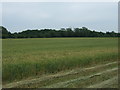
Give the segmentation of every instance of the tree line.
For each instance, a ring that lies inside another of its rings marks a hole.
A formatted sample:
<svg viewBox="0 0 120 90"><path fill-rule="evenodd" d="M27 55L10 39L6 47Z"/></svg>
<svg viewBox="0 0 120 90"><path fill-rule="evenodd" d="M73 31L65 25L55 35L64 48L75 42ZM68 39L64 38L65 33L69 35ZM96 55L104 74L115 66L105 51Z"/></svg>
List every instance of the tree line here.
<svg viewBox="0 0 120 90"><path fill-rule="evenodd" d="M110 32L107 32L103 33L105 32L100 32L89 30L89 29L85 27L79 28L73 28L75 29L69 28L61 28L60 30L50 29L45 29L37 30L39 29L35 30L27 30L20 32L16 33L18 32L13 33L9 32L5 27L1 26L0 27L0 37L3 38L45 38L60 37L119 37L120 33L115 33L114 31Z"/></svg>

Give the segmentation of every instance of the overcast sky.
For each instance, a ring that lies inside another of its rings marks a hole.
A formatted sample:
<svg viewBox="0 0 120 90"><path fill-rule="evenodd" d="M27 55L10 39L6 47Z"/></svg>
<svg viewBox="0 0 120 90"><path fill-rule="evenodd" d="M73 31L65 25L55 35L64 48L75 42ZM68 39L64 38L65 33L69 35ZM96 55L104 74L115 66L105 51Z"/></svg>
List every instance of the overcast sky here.
<svg viewBox="0 0 120 90"><path fill-rule="evenodd" d="M86 27L92 30L101 31L105 32L108 31L113 31L117 32L118 30L118 3L116 2L93 2L88 2L65 2L42 2L37 3L31 2L15 2L17 3L9 2L4 2L6 3L2 3L2 25L6 27L10 32L19 32L28 29L35 29L52 28L57 29L69 27L73 28L80 27Z"/></svg>

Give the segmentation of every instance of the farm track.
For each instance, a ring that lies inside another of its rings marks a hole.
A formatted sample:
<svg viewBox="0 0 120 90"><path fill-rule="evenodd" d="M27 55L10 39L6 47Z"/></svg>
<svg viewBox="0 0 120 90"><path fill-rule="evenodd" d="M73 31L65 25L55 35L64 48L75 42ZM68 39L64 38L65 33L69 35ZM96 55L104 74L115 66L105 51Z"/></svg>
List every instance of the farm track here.
<svg viewBox="0 0 120 90"><path fill-rule="evenodd" d="M118 78L116 75L115 77L114 77L111 79L106 80L102 82L88 87L89 88L108 88L112 85L119 83L117 82Z"/></svg>
<svg viewBox="0 0 120 90"><path fill-rule="evenodd" d="M3 84L3 88L12 88L16 87L21 88L25 87L30 88L28 87L38 88L42 87L47 88L49 87L50 88L66 87L74 83L84 80L88 80L93 77L98 77L102 75L103 74L110 73L114 71L117 71L118 68L116 67L112 68L102 71L98 72L85 76L81 76L77 78L71 79L64 81L59 81L59 82L44 86L40 86L38 85L42 83L40 82L46 82L50 80L52 81L52 80L60 78L67 77L71 75L75 75L75 76L81 73L81 71L94 70L95 68L95 70L107 67L111 65L117 64L117 62L112 62L110 63L105 64L92 67L88 68L82 68L82 69L80 68L74 69L70 71L62 73L61 72L53 75L40 76L42 77L38 78L37 78L29 80L24 80L17 82L12 83L4 85ZM102 82L104 83L100 82L101 83L100 85L102 86L107 83L111 82L111 79L105 82L106 81ZM98 84L94 86L95 85L89 86L91 87L95 87L99 86L99 82ZM114 79L114 81L118 79L112 77L110 78L114 78L112 80ZM37 83L38 86L36 86ZM34 86L35 84L35 87Z"/></svg>
<svg viewBox="0 0 120 90"><path fill-rule="evenodd" d="M109 70L108 70L94 74L89 76L85 76L84 78L84 76L79 78L74 79L63 82L62 82L48 86L45 87L47 88L55 88L66 87L71 84L79 81L86 80L93 77L99 76L105 73L111 72L118 69L119 68L114 68Z"/></svg>

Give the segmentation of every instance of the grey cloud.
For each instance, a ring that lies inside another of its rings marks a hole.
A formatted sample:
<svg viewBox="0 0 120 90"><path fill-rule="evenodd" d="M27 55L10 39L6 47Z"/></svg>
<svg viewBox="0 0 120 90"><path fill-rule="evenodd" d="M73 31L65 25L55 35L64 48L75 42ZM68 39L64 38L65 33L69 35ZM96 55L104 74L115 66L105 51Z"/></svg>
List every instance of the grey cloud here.
<svg viewBox="0 0 120 90"><path fill-rule="evenodd" d="M42 28L58 28L56 29L63 27L80 27L85 26L91 29L97 30L100 31L117 31L117 14L118 16L117 7L117 3L109 3L111 2L105 3L92 2L88 3L70 3L66 2L62 3L58 2L57 3L51 2L43 3L35 3L31 2L33 3L3 3L3 25L7 27L11 32L20 31L27 29Z"/></svg>

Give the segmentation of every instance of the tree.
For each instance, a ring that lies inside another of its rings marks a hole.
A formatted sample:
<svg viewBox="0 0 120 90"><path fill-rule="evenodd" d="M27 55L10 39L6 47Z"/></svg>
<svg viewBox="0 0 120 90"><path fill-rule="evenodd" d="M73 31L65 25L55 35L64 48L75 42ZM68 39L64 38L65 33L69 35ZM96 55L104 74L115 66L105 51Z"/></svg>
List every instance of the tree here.
<svg viewBox="0 0 120 90"><path fill-rule="evenodd" d="M8 38L12 37L12 34L9 32L8 31L5 27L1 26L0 27L0 34L2 34L0 37L2 36L2 38Z"/></svg>
<svg viewBox="0 0 120 90"><path fill-rule="evenodd" d="M110 32L102 33L104 32L98 32L94 30L92 31L85 27L79 28L74 28L72 31L72 28L61 28L60 30L50 29L45 29L37 30L39 29L31 30L27 30L20 32L16 33L16 32L11 34L5 27L1 26L0 27L0 33L3 35L0 35L0 37L5 38L42 38L57 37L119 37L120 35L120 33L115 33L114 31Z"/></svg>

